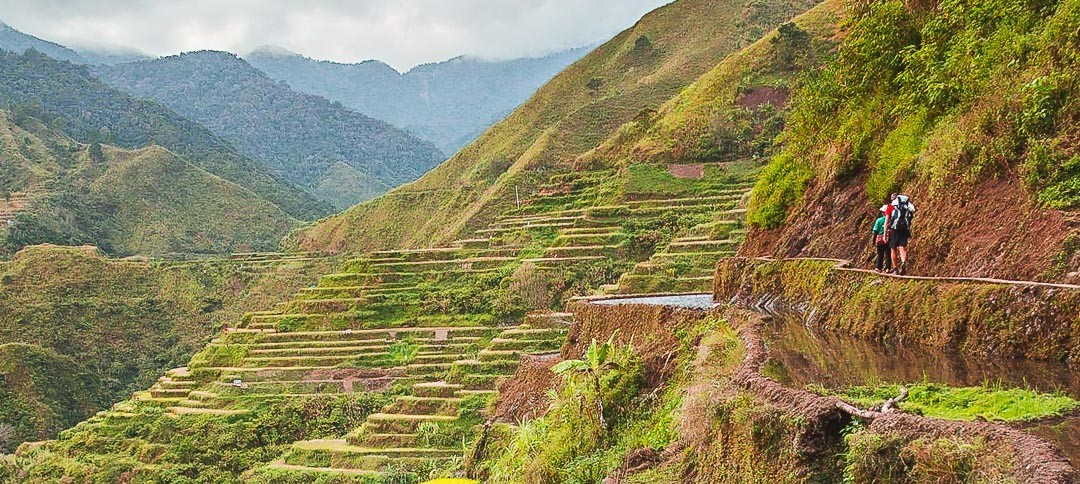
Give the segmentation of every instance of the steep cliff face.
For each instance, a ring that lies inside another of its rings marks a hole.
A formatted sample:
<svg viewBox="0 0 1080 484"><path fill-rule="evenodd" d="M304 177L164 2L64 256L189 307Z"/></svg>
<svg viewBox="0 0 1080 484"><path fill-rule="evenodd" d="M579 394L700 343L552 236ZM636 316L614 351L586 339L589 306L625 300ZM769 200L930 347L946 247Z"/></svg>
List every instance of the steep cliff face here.
<svg viewBox="0 0 1080 484"><path fill-rule="evenodd" d="M871 251L869 232L877 208L892 191L911 194L919 210L913 228L911 269L918 274L1010 277L1043 280L1075 279L1080 263L1080 152L1078 146L1080 68L1080 7L1074 2L1044 2L1033 4L1000 0L919 3L873 2L855 7L838 55L795 92L782 152L772 160L754 192L749 220L753 228L742 255L811 256L865 260Z"/></svg>

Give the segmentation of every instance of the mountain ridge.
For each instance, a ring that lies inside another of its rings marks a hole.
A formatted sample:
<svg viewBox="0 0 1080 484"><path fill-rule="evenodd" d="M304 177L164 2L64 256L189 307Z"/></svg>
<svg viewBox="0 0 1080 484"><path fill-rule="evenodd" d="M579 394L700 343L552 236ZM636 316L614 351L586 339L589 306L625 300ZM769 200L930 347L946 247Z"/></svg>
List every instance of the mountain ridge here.
<svg viewBox="0 0 1080 484"><path fill-rule="evenodd" d="M381 193L388 188L415 179L445 157L432 145L379 120L354 112L321 97L295 91L267 76L236 55L221 51L196 51L178 55L108 67L98 67L93 70L102 80L136 97L153 99L204 125L239 148L243 154L259 162L279 175L339 208L347 207ZM342 163L367 176L353 178L359 186L349 186L343 183L331 187L324 183L330 168L337 163Z"/></svg>

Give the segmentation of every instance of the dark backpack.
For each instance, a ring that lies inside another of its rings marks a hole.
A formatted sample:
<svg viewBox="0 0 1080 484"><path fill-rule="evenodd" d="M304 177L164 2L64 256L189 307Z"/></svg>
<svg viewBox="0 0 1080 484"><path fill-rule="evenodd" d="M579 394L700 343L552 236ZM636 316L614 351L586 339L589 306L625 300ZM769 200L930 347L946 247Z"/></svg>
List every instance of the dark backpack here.
<svg viewBox="0 0 1080 484"><path fill-rule="evenodd" d="M892 229L910 229L911 223L915 213L915 207L910 201L909 197L905 195L899 195L892 216Z"/></svg>

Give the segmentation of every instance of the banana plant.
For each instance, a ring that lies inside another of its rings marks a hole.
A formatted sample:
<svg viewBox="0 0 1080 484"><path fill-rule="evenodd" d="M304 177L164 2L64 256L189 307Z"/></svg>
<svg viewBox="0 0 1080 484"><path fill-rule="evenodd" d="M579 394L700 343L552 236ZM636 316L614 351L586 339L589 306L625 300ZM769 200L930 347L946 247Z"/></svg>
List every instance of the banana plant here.
<svg viewBox="0 0 1080 484"><path fill-rule="evenodd" d="M613 341L615 334L614 332L605 343L599 344L594 337L583 358L562 361L553 367L552 371L567 378L571 378L578 375L583 375L587 377L591 388L595 395L595 407L600 434L606 430L606 422L604 418L604 408L602 398L602 389L601 380L605 372L622 369L621 365L613 359Z"/></svg>

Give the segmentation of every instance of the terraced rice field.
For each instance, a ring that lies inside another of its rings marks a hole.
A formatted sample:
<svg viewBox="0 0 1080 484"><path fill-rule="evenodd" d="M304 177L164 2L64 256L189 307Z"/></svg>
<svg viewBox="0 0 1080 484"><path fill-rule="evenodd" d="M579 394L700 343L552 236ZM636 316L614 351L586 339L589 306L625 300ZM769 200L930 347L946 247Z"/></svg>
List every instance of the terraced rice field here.
<svg viewBox="0 0 1080 484"><path fill-rule="evenodd" d="M485 420L483 410L495 396L501 382L514 373L522 356L560 351L573 315L541 311L516 321L499 320L488 311L455 304L456 299L496 286L525 264L555 278L617 261L628 269L638 257L643 258L609 292L692 292L707 289L716 260L734 253L743 237L741 201L750 187L746 181L711 188L699 197L650 195L612 205L602 197L605 172L555 174L528 196L528 203L495 217L490 223L446 247L374 251L344 262L339 273L325 275L279 306L248 314L228 327L185 367L169 371L148 390L81 424L80 428L115 428L144 408L155 407L171 418L243 418L261 404L320 395L381 391L394 396L392 402L366 418L362 425L338 436L294 442L267 466L253 471L293 474L305 480L322 476L373 476L390 471L430 475L460 468L469 443ZM678 232L644 257L634 252L642 227L665 227ZM232 263L270 264L321 256L317 254L254 253L233 255Z"/></svg>

